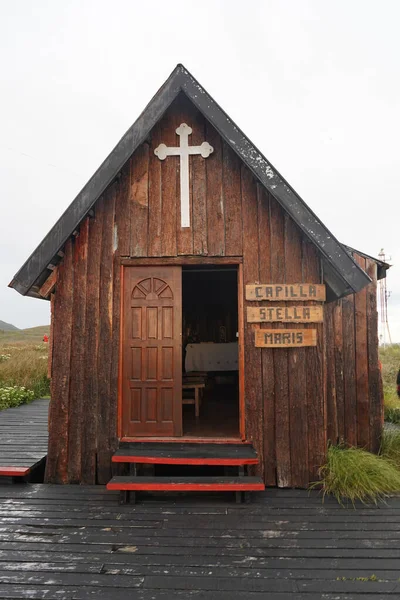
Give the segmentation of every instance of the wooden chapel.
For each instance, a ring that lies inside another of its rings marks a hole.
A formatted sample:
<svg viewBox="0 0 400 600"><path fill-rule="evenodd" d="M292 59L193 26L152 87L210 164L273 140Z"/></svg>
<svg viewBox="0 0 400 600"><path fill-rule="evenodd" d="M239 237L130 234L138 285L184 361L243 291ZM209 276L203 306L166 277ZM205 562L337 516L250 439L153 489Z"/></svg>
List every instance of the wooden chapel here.
<svg viewBox="0 0 400 600"><path fill-rule="evenodd" d="M316 480L329 443L343 442L378 451L383 421L383 403L378 358L376 281L386 275L387 264L341 244L215 101L184 67L179 64L145 109L9 284L21 294L51 301L51 394L46 482L108 484L119 464L155 465L150 477L141 475L140 468L113 480L115 489L206 489L251 490L266 486L303 487ZM170 464L221 467L219 475L171 479L161 470ZM229 477L222 471L227 467L251 467L248 477Z"/></svg>

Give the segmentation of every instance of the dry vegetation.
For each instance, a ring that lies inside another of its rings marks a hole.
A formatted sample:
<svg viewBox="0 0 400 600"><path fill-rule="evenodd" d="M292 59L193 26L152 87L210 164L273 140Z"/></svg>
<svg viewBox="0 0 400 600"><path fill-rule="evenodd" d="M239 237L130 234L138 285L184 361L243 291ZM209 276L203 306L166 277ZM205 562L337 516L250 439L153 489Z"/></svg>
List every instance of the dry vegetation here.
<svg viewBox="0 0 400 600"><path fill-rule="evenodd" d="M18 394L12 393L9 389L15 386L22 387L33 392L35 398L49 396L49 381L47 377L48 355L48 344L43 342L43 334L49 334L49 326L45 326L13 332L0 332L0 391L2 395L23 397L22 392ZM27 402L31 398L31 394L25 394ZM8 406L4 400L3 407ZM7 388L8 392L3 391Z"/></svg>

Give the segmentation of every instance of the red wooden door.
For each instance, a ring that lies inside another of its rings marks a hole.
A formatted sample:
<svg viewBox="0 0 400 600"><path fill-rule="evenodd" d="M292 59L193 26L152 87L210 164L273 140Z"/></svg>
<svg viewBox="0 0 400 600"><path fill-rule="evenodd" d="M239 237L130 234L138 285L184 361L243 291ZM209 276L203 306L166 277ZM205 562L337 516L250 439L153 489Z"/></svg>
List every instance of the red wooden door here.
<svg viewBox="0 0 400 600"><path fill-rule="evenodd" d="M122 437L143 436L182 436L182 311L181 266L167 266L165 267L125 267L124 272L123 357L122 372L123 381L122 390Z"/></svg>

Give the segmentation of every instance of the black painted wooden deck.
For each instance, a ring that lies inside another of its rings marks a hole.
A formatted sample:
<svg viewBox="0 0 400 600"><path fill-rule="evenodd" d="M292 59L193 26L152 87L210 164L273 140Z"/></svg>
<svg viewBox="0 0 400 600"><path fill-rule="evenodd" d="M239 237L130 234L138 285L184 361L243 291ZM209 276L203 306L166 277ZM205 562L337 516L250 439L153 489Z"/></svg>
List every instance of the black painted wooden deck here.
<svg viewBox="0 0 400 600"><path fill-rule="evenodd" d="M228 496L186 497L165 497L159 500L147 499L134 506L118 506L116 494L101 487L32 485L0 486L0 598L104 599L171 600L175 599L216 600L393 600L400 597L400 499L392 499L385 505L344 509L331 499L323 504L316 493L309 495L305 491L271 490L255 495L251 505L235 505Z"/></svg>
<svg viewBox="0 0 400 600"><path fill-rule="evenodd" d="M24 476L44 460L47 454L48 436L48 410L49 400L41 399L25 405L0 411L0 475Z"/></svg>

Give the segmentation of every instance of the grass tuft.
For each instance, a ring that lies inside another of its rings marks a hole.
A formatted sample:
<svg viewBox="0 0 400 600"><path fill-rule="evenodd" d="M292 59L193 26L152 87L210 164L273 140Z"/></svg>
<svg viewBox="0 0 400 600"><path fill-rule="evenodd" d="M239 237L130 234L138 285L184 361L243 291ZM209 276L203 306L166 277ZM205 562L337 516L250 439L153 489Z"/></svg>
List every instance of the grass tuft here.
<svg viewBox="0 0 400 600"><path fill-rule="evenodd" d="M333 495L342 506L345 500L354 503L359 500L364 503L372 502L376 503L392 494L400 491L400 472L396 467L393 460L386 460L386 456L378 456L358 448L338 446L330 446L327 455L327 462L319 470L320 481L311 484L311 488L321 487L324 495Z"/></svg>
<svg viewBox="0 0 400 600"><path fill-rule="evenodd" d="M386 429L383 434L382 439L380 451L381 456L385 459L391 461L400 471L400 430L394 429Z"/></svg>

